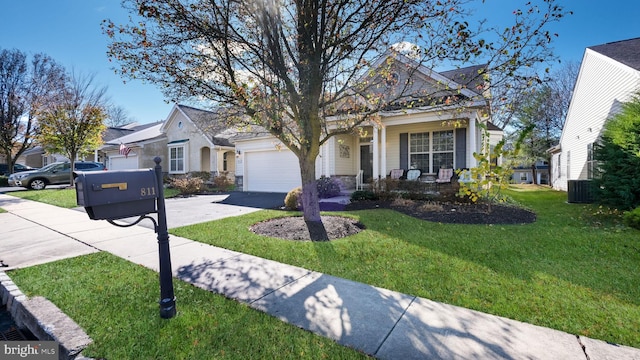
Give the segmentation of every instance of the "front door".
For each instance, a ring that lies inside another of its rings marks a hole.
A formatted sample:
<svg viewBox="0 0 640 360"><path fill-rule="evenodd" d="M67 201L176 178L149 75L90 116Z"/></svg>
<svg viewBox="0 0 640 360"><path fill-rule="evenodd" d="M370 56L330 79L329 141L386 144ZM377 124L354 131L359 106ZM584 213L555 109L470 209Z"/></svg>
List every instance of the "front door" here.
<svg viewBox="0 0 640 360"><path fill-rule="evenodd" d="M360 169L363 170L363 182L366 183L370 181L373 175L373 158L372 145L366 144L368 145L360 145Z"/></svg>

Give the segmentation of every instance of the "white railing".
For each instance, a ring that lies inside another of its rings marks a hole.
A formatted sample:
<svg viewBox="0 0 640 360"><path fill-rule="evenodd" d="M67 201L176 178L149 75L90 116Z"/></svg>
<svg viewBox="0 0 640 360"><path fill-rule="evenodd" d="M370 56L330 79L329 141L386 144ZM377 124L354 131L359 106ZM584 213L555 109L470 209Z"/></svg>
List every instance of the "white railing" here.
<svg viewBox="0 0 640 360"><path fill-rule="evenodd" d="M363 170L359 170L357 175L356 176L356 190L363 190L363 184L364 186L363 179Z"/></svg>

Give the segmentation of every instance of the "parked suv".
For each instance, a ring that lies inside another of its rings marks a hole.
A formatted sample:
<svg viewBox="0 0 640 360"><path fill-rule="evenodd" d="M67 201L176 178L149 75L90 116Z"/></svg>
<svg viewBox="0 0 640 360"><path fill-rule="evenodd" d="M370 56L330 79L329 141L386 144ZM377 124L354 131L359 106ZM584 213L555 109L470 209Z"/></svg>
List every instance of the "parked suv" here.
<svg viewBox="0 0 640 360"><path fill-rule="evenodd" d="M34 170L34 168L20 164L16 163L14 166L13 173L21 172L25 171ZM9 174L9 168L8 164L0 164L0 175L8 176Z"/></svg>
<svg viewBox="0 0 640 360"><path fill-rule="evenodd" d="M69 183L70 177L70 162L56 162L39 169L17 173L10 175L8 181L10 186L24 187L35 190L43 190L47 185L62 184ZM93 171L106 170L103 164L96 162L75 162L75 171Z"/></svg>

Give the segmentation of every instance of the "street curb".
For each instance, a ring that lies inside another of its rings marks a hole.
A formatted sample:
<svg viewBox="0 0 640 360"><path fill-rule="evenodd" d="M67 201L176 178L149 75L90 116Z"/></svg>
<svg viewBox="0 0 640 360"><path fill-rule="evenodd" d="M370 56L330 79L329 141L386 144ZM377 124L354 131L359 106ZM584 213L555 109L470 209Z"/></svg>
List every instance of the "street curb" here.
<svg viewBox="0 0 640 360"><path fill-rule="evenodd" d="M19 328L27 329L41 341L56 341L59 345L59 359L87 359L80 354L93 341L82 328L50 301L43 297L29 298L21 292L18 287L5 272L0 272L0 294L2 301Z"/></svg>

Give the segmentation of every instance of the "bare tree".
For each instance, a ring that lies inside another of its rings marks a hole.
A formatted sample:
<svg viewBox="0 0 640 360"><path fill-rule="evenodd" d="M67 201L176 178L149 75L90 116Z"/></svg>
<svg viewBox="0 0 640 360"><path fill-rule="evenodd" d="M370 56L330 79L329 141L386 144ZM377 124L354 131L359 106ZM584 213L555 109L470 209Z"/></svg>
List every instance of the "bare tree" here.
<svg viewBox="0 0 640 360"><path fill-rule="evenodd" d="M0 150L7 160L9 172L13 172L13 166L16 160L23 152L31 147L37 132L36 116L38 109L52 97L63 86L65 79L65 70L49 57L43 54L36 54L29 63L26 54L18 50L1 50L0 55Z"/></svg>
<svg viewBox="0 0 640 360"><path fill-rule="evenodd" d="M514 109L514 116L512 126L516 129L515 133L519 134L528 128L532 128L524 140L521 151L520 162L531 164L535 184L537 180L535 163L540 160L550 162L550 155L547 150L559 142L565 120L569 107L575 83L577 79L579 68L578 64L574 62L568 62L562 66L545 81L527 92L527 96L522 98Z"/></svg>
<svg viewBox="0 0 640 360"><path fill-rule="evenodd" d="M41 108L38 119L40 130L38 137L39 141L47 151L65 154L71 160L71 169L74 169L75 161L78 155L92 151L102 143L101 135L105 128L104 121L106 114L106 88L94 86L94 76L85 76L72 73L65 87L54 100ZM70 185L73 185L73 176L70 172Z"/></svg>
<svg viewBox="0 0 640 360"><path fill-rule="evenodd" d="M120 127L125 125L131 123L131 119L126 109L122 107L117 105L112 104L106 107L106 113L107 116L105 122L106 126L111 127Z"/></svg>
<svg viewBox="0 0 640 360"><path fill-rule="evenodd" d="M102 28L113 40L108 53L121 64L119 71L125 77L139 78L158 84L167 96L173 99L188 97L210 102L215 106L226 105L240 110L244 116L234 119L252 125L258 125L277 138L299 158L303 192L302 199L304 218L314 239L326 239L321 220L316 185L315 162L321 145L334 135L355 132L364 121L377 121L377 112L390 106L435 106L442 97L443 88L415 89L410 78L397 82L394 90L383 93L375 90L390 82L393 68L403 67L409 75L421 67L437 68L443 64L465 64L476 58L489 64L471 77L485 81L491 73L491 82L499 86L507 78L521 76L520 69L551 58L549 44L553 35L546 30L547 25L561 18L567 13L552 0L540 0L540 6L528 2L524 9L514 11L514 25L506 29L490 28L483 21L476 26L468 23L470 0L431 1L427 0L259 0L255 1L217 0L206 1L170 0L160 2L148 0L123 0L124 7L144 19L124 26L105 21ZM390 50L390 45L401 42L414 44ZM385 51L389 58L403 61L377 61Z"/></svg>

